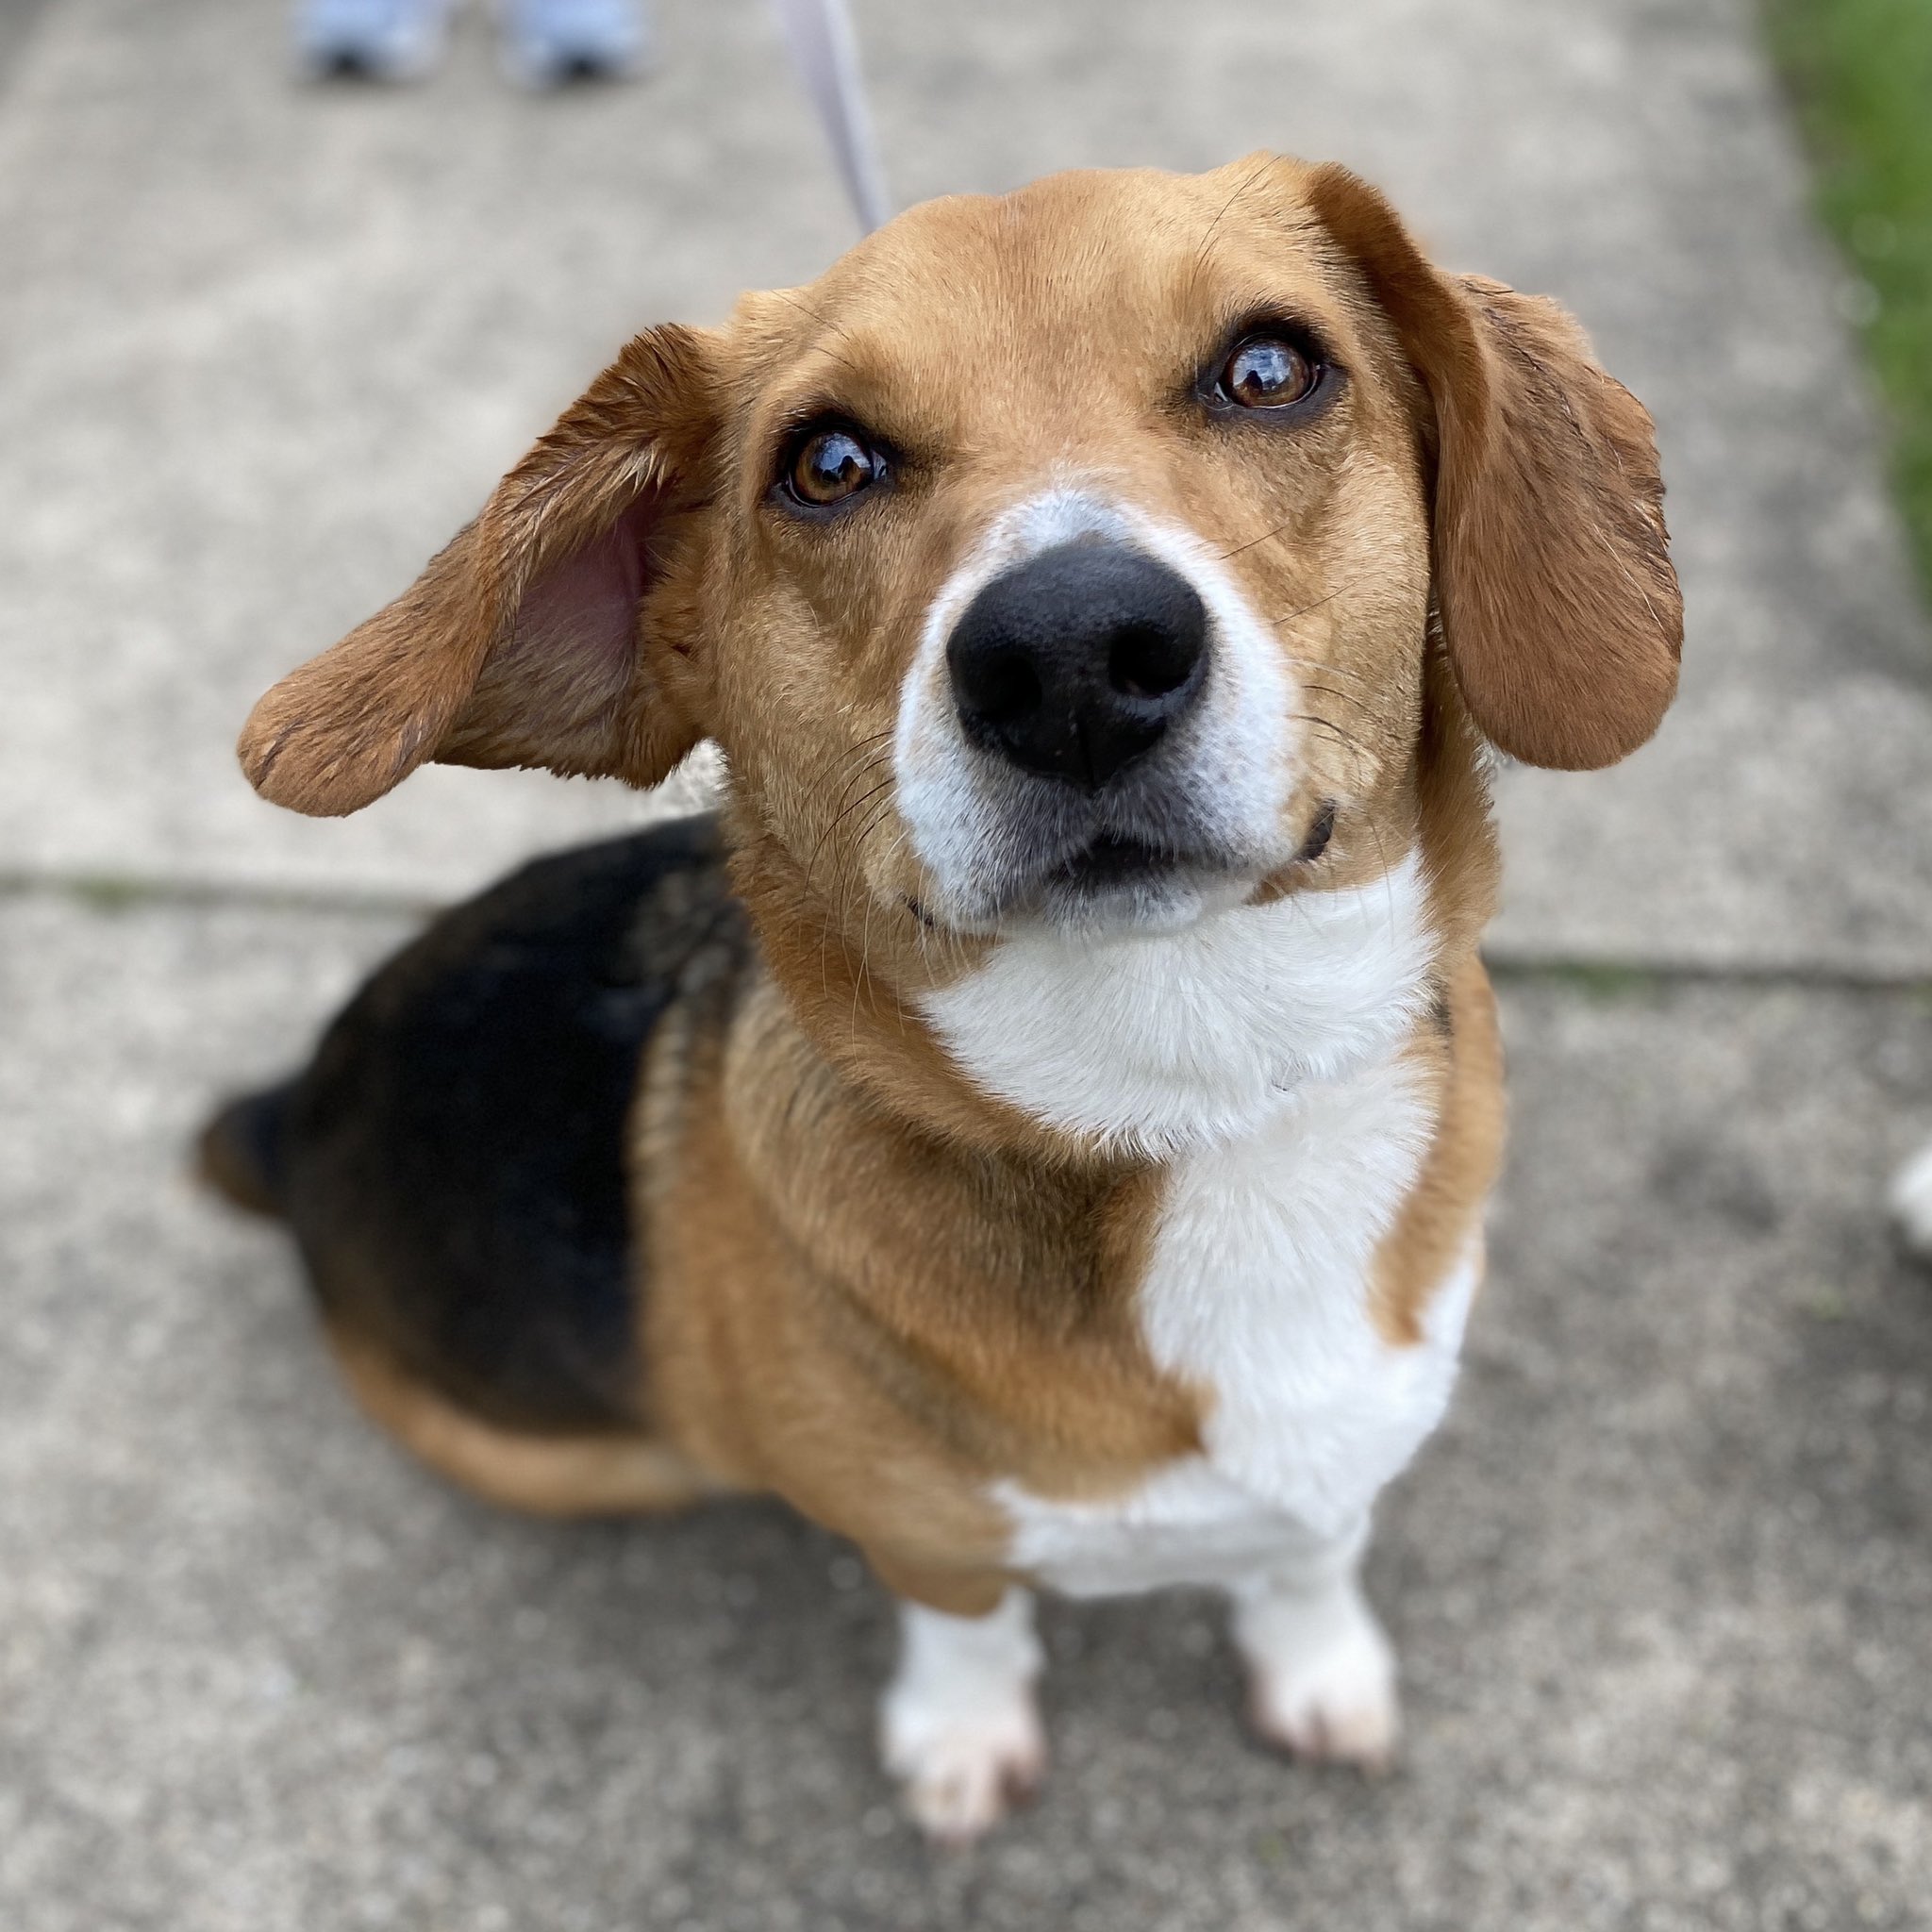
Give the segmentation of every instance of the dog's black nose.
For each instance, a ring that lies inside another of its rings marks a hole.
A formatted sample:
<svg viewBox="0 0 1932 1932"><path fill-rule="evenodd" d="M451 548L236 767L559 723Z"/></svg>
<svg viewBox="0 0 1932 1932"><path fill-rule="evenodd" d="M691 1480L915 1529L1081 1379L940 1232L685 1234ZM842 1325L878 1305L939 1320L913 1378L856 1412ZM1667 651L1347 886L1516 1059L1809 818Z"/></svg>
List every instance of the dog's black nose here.
<svg viewBox="0 0 1932 1932"><path fill-rule="evenodd" d="M992 579L979 591L956 626L948 645L948 664L957 708L969 738L1030 772L1064 778L1091 792L1152 748L1203 689L1208 662L1208 615L1193 587L1170 567L1121 543L1087 541L1052 548Z"/></svg>

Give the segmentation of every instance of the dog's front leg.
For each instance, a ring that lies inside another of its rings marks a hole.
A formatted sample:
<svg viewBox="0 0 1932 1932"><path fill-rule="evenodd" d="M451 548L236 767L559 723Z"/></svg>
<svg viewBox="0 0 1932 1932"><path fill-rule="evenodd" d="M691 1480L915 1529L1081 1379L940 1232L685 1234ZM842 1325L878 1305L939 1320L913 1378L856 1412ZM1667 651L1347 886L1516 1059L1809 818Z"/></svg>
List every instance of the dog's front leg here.
<svg viewBox="0 0 1932 1932"><path fill-rule="evenodd" d="M908 1810L929 1838L948 1844L969 1843L999 1820L1009 1802L1031 1792L1045 1769L1045 1740L1034 1690L1044 1657L1034 1630L1031 1593L1011 1587L991 1613L978 1617L956 1616L908 1602L900 1605L902 1654L881 1706L881 1750L888 1772L902 1782Z"/></svg>
<svg viewBox="0 0 1932 1932"><path fill-rule="evenodd" d="M1334 1539L1313 1539L1233 1588L1233 1635L1249 1670L1250 1719L1261 1738L1309 1760L1350 1763L1374 1771L1385 1770L1392 1759L1398 1729L1394 1657L1388 1640L1361 1592L1357 1572L1369 1527L1366 1523Z"/></svg>

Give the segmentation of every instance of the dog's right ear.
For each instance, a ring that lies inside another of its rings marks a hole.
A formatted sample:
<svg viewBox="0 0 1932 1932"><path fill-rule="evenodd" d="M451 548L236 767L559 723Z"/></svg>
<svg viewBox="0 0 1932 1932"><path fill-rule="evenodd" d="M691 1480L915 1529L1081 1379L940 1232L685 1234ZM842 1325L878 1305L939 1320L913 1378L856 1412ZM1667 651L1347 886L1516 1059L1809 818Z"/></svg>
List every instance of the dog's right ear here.
<svg viewBox="0 0 1932 1932"><path fill-rule="evenodd" d="M703 734L679 699L675 667L681 639L662 634L647 601L676 544L688 539L706 494L717 384L707 337L669 325L638 337L495 490L481 513L436 557L408 591L333 647L290 674L257 703L237 747L247 778L268 800L308 814L343 815L375 801L427 759L489 766L542 766L570 774L616 775L638 787L658 783Z"/></svg>

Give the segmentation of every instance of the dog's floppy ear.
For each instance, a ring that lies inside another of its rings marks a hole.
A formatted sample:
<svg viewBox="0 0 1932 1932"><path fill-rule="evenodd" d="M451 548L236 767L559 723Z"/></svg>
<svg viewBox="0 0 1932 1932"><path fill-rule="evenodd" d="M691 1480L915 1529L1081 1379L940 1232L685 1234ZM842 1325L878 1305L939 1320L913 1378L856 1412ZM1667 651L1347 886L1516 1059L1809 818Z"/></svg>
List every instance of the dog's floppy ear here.
<svg viewBox="0 0 1932 1932"><path fill-rule="evenodd" d="M670 325L638 337L495 490L481 513L440 553L408 591L329 650L292 672L258 702L237 747L246 776L272 802L318 816L351 813L386 793L425 759L487 766L543 766L571 774L614 774L641 787L662 778L701 734L661 675L667 641L641 635L640 608L702 498L714 391L704 337Z"/></svg>
<svg viewBox="0 0 1932 1932"><path fill-rule="evenodd" d="M1432 405L1435 458L1433 558L1437 608L1457 684L1475 723L1499 748L1531 764L1566 769L1601 768L1627 755L1652 736L1675 693L1683 612L1661 510L1662 486L1650 417L1641 405L1596 364L1578 326L1557 305L1478 277L1445 275L1427 263L1382 196L1344 168L1315 169L1304 189L1315 214L1361 272L1397 330Z"/></svg>

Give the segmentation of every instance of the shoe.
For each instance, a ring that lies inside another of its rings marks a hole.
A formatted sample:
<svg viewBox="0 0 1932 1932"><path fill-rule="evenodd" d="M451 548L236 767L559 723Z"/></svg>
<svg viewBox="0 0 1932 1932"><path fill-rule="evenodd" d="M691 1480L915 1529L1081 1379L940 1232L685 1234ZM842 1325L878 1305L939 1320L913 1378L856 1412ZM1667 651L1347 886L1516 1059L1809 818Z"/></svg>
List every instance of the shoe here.
<svg viewBox="0 0 1932 1932"><path fill-rule="evenodd" d="M642 8L636 0L501 0L502 59L506 73L516 84L532 89L550 88L575 81L624 78L636 75L645 65L649 53L649 37Z"/></svg>
<svg viewBox="0 0 1932 1932"><path fill-rule="evenodd" d="M426 76L441 59L447 37L451 0L299 0L295 23L296 56L305 72L318 78L357 77L386 81L412 81Z"/></svg>

